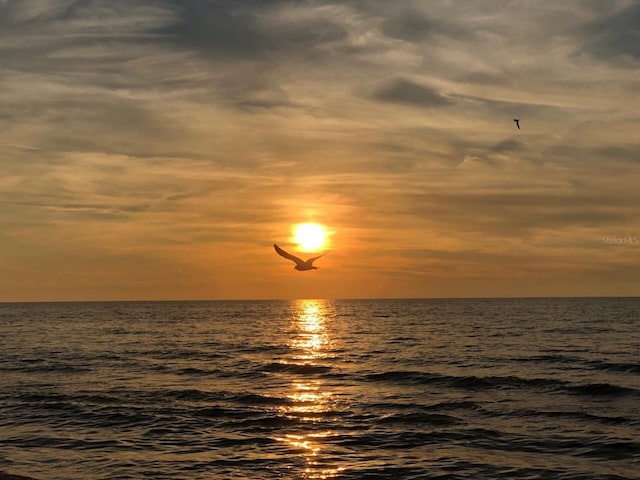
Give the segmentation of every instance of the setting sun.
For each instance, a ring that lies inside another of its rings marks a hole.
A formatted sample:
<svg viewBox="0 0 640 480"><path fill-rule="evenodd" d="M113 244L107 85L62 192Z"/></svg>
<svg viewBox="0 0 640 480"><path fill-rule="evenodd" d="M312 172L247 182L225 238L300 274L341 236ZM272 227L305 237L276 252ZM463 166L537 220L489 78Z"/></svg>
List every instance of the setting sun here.
<svg viewBox="0 0 640 480"><path fill-rule="evenodd" d="M314 251L323 247L324 247L327 234L326 228L319 224L313 223L302 223L294 226L293 230L294 234L293 241L297 243L301 250L308 252Z"/></svg>

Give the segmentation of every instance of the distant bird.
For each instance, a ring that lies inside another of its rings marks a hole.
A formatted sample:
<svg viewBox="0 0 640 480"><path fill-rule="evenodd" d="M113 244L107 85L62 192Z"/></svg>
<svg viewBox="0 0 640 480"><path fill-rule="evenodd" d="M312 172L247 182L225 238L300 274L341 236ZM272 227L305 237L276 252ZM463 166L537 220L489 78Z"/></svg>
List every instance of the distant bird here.
<svg viewBox="0 0 640 480"><path fill-rule="evenodd" d="M327 254L325 253L316 257L311 258L305 261L300 258L293 255L280 248L277 244L274 244L274 249L279 255L296 263L295 269L299 271L303 271L315 269L319 268L312 265L314 261L323 256Z"/></svg>
<svg viewBox="0 0 640 480"><path fill-rule="evenodd" d="M516 118L512 121L514 121L518 129L521 129L519 123L519 119Z"/></svg>

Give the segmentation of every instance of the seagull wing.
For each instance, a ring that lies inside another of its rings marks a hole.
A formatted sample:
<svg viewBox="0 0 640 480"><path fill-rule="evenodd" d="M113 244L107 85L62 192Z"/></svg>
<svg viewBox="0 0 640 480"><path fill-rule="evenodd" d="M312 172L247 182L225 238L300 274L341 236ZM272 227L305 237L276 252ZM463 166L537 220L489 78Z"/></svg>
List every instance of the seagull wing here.
<svg viewBox="0 0 640 480"><path fill-rule="evenodd" d="M310 265L316 260L327 254L329 252L326 252L318 256L308 259L306 263Z"/></svg>
<svg viewBox="0 0 640 480"><path fill-rule="evenodd" d="M302 259L291 254L282 249L276 244L274 244L274 248L277 253L281 256L294 262L298 265L302 265L305 263Z"/></svg>

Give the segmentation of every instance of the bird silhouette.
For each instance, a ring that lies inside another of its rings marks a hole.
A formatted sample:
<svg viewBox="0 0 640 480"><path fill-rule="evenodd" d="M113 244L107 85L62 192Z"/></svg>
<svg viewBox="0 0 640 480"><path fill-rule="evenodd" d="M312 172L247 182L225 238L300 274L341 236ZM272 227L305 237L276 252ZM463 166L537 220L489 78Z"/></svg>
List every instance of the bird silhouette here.
<svg viewBox="0 0 640 480"><path fill-rule="evenodd" d="M516 118L512 121L514 121L518 129L521 129L519 124L519 120L520 119Z"/></svg>
<svg viewBox="0 0 640 480"><path fill-rule="evenodd" d="M306 261L285 251L276 244L274 244L274 248L277 253L281 256L296 263L295 269L299 271L305 271L307 270L318 269L318 267L312 265L314 261L323 256L327 253L311 258Z"/></svg>

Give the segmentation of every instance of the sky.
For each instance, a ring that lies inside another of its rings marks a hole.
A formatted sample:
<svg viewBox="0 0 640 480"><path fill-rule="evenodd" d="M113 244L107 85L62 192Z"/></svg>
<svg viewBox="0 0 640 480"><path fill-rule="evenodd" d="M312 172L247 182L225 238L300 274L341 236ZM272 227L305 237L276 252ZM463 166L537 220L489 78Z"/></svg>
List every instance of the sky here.
<svg viewBox="0 0 640 480"><path fill-rule="evenodd" d="M640 2L625 0L428 0L275 1L271 0L0 0L0 301L431 297L591 296L640 295ZM331 233L316 271L296 272L292 263L274 254L273 242L303 257L292 240L292 226L304 222L321 223Z"/></svg>

